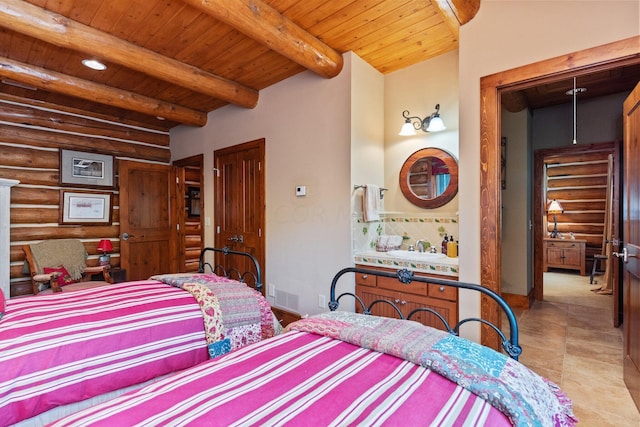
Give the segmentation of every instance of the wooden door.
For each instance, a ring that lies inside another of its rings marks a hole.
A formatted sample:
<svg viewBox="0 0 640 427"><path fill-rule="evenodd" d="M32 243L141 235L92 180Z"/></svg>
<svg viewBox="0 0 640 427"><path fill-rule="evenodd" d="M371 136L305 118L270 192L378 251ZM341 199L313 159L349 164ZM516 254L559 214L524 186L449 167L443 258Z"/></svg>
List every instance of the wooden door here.
<svg viewBox="0 0 640 427"><path fill-rule="evenodd" d="M627 386L637 407L640 408L640 263L638 259L640 251L640 173L638 166L640 159L640 82L624 103L624 144L623 153L625 174L623 202L623 211L624 247L622 253L624 271L623 278L624 306L624 379Z"/></svg>
<svg viewBox="0 0 640 427"><path fill-rule="evenodd" d="M216 171L215 184L215 247L227 247L233 250L249 252L255 256L259 263L262 273L262 280L264 285L265 267L265 238L264 234L265 210L265 198L264 167L265 145L264 138L220 150L214 151L214 163ZM228 269L232 267L242 272L253 270L248 258L239 264L229 265L230 257L228 261L217 254L215 265L222 264Z"/></svg>
<svg viewBox="0 0 640 427"><path fill-rule="evenodd" d="M175 222L170 208L175 205L176 192L174 186L174 170L171 166L120 160L119 164L121 256L121 265L127 272L127 280L139 280L146 279L155 274L177 272L177 249L175 243L176 233L172 233Z"/></svg>

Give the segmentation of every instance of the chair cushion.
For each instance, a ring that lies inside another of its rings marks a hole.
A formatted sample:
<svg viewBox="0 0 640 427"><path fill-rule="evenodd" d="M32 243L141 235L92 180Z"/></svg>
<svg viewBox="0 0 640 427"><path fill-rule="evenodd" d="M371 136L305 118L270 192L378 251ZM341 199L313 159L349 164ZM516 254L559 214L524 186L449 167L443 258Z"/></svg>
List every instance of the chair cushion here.
<svg viewBox="0 0 640 427"><path fill-rule="evenodd" d="M60 274L57 279L59 286L63 286L77 282L71 276L65 267L61 265L56 267L44 267L43 270L45 274L49 274L59 272Z"/></svg>

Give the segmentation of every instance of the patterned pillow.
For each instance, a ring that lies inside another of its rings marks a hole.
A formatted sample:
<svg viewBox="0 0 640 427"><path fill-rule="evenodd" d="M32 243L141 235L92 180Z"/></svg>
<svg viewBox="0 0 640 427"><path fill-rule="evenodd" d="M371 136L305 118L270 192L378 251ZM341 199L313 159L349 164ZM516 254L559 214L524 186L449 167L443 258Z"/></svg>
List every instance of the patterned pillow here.
<svg viewBox="0 0 640 427"><path fill-rule="evenodd" d="M68 284L75 283L75 281L65 267L61 265L57 267L44 267L42 271L46 274L57 272L62 273L58 276L57 281L60 287Z"/></svg>

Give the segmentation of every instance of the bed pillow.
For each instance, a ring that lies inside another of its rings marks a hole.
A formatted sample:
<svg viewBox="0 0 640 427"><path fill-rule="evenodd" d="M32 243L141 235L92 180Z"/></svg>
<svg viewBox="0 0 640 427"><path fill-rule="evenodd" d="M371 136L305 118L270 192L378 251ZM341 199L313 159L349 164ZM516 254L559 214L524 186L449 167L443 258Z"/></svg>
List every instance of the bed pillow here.
<svg viewBox="0 0 640 427"><path fill-rule="evenodd" d="M58 286L64 286L76 282L71 276L65 267L61 265L57 267L43 267L43 273L48 274L58 272L62 273L57 277Z"/></svg>
<svg viewBox="0 0 640 427"><path fill-rule="evenodd" d="M0 288L0 319L2 319L3 315L4 315L6 306L6 302L4 294L2 290Z"/></svg>

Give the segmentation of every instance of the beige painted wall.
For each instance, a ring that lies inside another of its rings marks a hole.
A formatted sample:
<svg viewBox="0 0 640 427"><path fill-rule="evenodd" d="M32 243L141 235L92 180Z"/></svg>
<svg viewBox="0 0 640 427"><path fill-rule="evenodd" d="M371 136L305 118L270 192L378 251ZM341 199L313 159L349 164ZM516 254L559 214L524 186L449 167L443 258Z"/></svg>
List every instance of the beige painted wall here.
<svg viewBox="0 0 640 427"><path fill-rule="evenodd" d="M589 48L640 34L640 14L638 1L509 1L483 0L479 11L475 18L460 29L459 68L460 106L460 234L465 237L461 242L460 252L466 255L460 258L461 280L478 282L480 278L480 205L479 183L480 171L479 159L480 121L480 78L484 76L579 50ZM461 304L465 311L479 310L479 302L465 293L461 297Z"/></svg>
<svg viewBox="0 0 640 427"><path fill-rule="evenodd" d="M406 159L414 152L426 147L435 147L447 150L458 159L458 137L459 131L458 108L458 51L453 51L385 76L384 100L385 104L385 186L390 189L385 196L385 210L396 212L441 215L445 213L455 214L458 209L458 196L445 206L427 211L411 204L402 194L399 187L399 172ZM407 109L412 116L426 117L432 113L436 104L440 104L440 115L447 129L436 133L425 133L417 130L417 136L407 137L397 135L404 121L401 113Z"/></svg>
<svg viewBox="0 0 640 427"><path fill-rule="evenodd" d="M345 66L339 76L329 80L305 72L261 91L258 105L253 111L229 105L209 114L208 123L204 128L177 127L171 133L172 160L204 152L205 170L205 188L213 189L213 150L260 138L266 138L266 285L297 297L298 302L285 308L304 314L311 314L323 311L318 305L318 294L328 296L331 280L337 271L353 264L351 249L351 211L352 179L365 180L382 179L382 76L353 54L344 54ZM205 196L205 218L211 218L213 213L213 195L210 190ZM214 220L211 226L205 227L205 245L214 245ZM356 150L359 158L366 159L362 168L352 167L351 151ZM295 197L294 188L299 185L307 186L307 197Z"/></svg>

